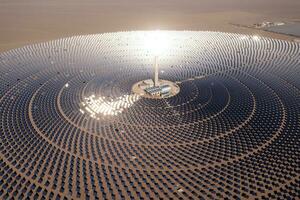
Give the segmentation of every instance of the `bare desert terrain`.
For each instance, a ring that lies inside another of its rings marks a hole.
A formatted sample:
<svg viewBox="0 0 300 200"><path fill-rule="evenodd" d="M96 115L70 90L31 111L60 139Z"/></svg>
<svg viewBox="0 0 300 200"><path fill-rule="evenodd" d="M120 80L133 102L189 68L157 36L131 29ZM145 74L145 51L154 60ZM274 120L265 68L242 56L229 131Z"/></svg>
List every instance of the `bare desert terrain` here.
<svg viewBox="0 0 300 200"><path fill-rule="evenodd" d="M144 0L84 0L86 1L76 0L0 0L0 52L30 44L75 35L120 31L160 29L179 30L214 30L228 32L238 32L261 35L290 40L292 37L277 34L269 33L253 29L232 26L230 23L247 24L255 23L265 20L275 20L296 21L300 19L300 0L254 0L250 1L230 0L223 1L215 0L163 0L154 0L150 1Z"/></svg>

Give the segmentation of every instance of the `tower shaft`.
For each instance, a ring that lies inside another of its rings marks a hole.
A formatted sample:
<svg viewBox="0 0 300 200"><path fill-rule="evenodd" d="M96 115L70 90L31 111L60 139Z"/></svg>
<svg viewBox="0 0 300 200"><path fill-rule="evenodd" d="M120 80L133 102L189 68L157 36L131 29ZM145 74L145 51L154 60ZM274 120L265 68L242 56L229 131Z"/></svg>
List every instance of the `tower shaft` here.
<svg viewBox="0 0 300 200"><path fill-rule="evenodd" d="M154 86L159 86L158 75L158 56L155 56L154 71Z"/></svg>

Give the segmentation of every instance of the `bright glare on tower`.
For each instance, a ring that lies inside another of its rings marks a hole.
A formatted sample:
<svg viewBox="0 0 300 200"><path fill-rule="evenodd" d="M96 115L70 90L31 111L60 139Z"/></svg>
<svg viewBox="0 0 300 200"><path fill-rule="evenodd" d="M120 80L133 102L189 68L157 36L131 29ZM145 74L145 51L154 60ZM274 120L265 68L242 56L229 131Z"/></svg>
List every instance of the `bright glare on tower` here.
<svg viewBox="0 0 300 200"><path fill-rule="evenodd" d="M165 80L160 80L158 76L159 74L159 58L164 52L168 52L168 49L170 45L170 38L171 36L169 32L165 31L155 30L157 31L152 31L145 33L144 39L145 49L150 52L150 57L154 59L153 66L153 80L149 79L140 81L133 85L132 89L133 93L144 97L160 99L161 98L167 98L178 94L179 90L179 86L171 81Z"/></svg>
<svg viewBox="0 0 300 200"><path fill-rule="evenodd" d="M168 32L164 31L157 30L155 31L151 31L148 33L146 33L145 40L145 49L146 49L154 56L159 56L165 52L168 48L170 44L169 38L168 36Z"/></svg>

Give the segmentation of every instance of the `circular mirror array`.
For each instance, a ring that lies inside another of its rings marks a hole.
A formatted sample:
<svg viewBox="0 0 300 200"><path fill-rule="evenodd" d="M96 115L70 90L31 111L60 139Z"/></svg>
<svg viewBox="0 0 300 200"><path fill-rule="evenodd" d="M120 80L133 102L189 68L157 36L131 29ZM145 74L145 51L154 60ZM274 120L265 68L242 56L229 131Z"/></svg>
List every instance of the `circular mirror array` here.
<svg viewBox="0 0 300 200"><path fill-rule="evenodd" d="M145 43L151 34L156 32L122 32L72 37L24 47L0 54L0 199L28 198L39 199L247 199L264 199L275 198L286 199L299 197L300 129L300 44L256 36L216 32L168 31L163 32L167 45L159 59L159 77L163 80L171 81L180 87L177 94L168 98L145 98L132 92L133 85L143 80L151 79L153 74L153 55Z"/></svg>

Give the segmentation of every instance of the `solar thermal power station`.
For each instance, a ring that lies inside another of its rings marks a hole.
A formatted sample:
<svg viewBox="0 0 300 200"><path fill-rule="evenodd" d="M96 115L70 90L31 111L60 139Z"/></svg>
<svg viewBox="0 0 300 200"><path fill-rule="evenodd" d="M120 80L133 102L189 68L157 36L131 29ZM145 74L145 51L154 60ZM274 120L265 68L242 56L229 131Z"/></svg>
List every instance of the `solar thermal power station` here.
<svg viewBox="0 0 300 200"><path fill-rule="evenodd" d="M0 199L172 199L299 199L300 167L300 44L253 35L203 31L133 31L77 36L26 46L0 53Z"/></svg>

